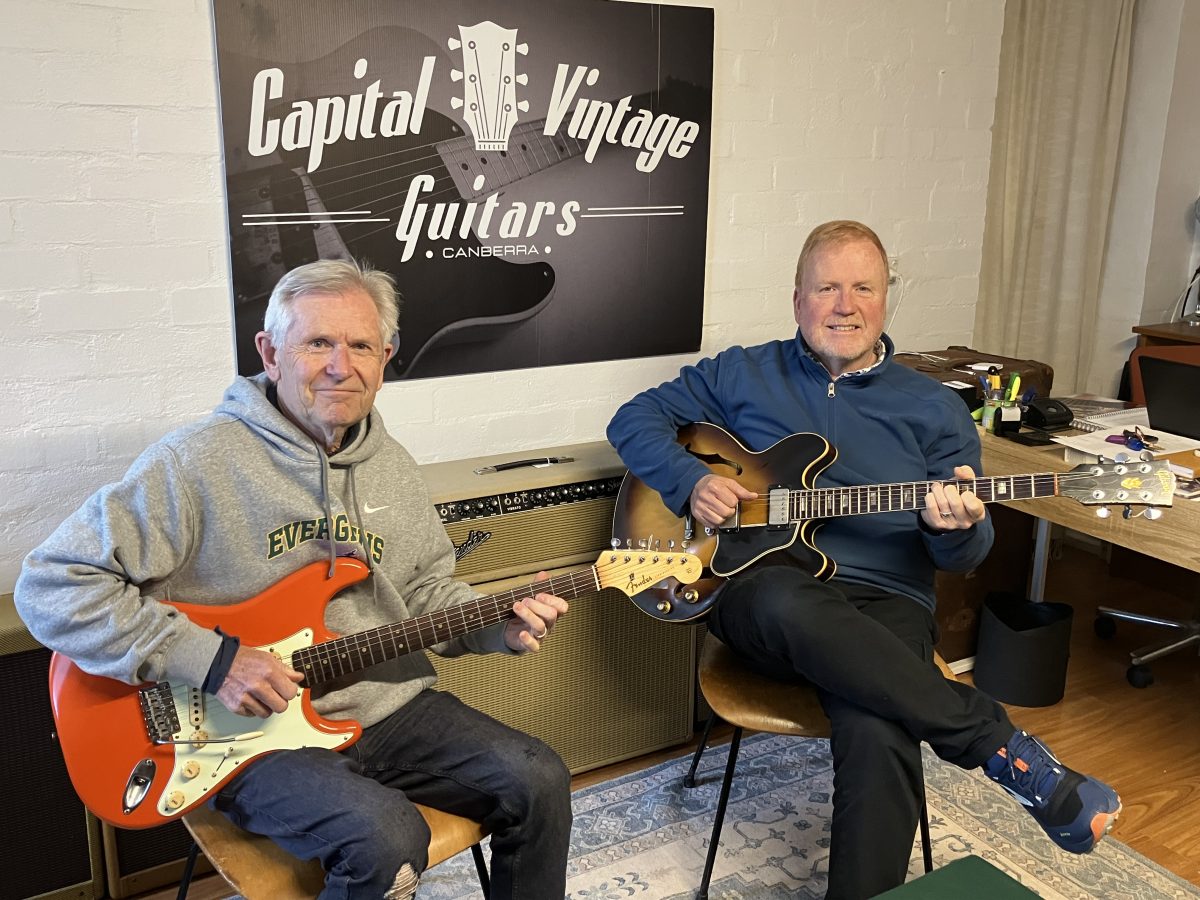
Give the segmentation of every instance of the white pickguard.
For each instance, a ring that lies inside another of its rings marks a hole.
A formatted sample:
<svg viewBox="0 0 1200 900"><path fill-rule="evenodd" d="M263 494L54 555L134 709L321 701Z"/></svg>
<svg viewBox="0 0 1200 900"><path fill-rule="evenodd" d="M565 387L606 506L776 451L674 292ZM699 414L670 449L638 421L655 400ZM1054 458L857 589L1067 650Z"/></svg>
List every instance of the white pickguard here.
<svg viewBox="0 0 1200 900"><path fill-rule="evenodd" d="M314 728L304 715L302 708L303 688L284 711L265 718L240 716L231 712L215 697L187 687L174 687L171 692L182 729L172 737L177 741L189 741L200 730L210 739L207 743L181 743L175 745L175 762L170 780L158 799L158 810L163 816L174 817L190 809L232 771L267 752L305 747L336 749L352 740L352 734L330 734ZM313 645L312 630L303 630L277 643L258 648L287 660L294 651ZM218 742L222 739L262 733L242 741Z"/></svg>

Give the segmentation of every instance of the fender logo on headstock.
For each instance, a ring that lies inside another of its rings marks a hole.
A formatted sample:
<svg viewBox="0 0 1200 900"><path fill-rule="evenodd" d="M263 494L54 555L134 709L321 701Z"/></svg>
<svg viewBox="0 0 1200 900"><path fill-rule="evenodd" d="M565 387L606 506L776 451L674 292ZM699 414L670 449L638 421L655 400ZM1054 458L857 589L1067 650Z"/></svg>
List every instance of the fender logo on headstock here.
<svg viewBox="0 0 1200 900"><path fill-rule="evenodd" d="M452 81L463 81L463 98L452 98L451 107L463 110L463 117L474 136L476 149L482 151L504 151L508 149L509 136L518 119L518 111L528 112L528 101L517 102L515 84L527 85L527 74L515 74L515 54L527 55L529 45L516 43L517 30L503 28L490 20L468 27L459 26L460 39L452 38L447 41L451 50L462 50L463 70L451 70Z"/></svg>

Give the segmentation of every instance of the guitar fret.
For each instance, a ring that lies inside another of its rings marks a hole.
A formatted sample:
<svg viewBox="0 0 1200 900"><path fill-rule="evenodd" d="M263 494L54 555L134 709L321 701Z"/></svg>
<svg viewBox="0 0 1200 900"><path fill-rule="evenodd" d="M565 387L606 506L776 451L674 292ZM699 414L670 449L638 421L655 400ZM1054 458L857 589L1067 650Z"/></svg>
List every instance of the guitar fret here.
<svg viewBox="0 0 1200 900"><path fill-rule="evenodd" d="M926 495L932 491L934 484L953 485L961 492L970 490L984 503L1054 496L1058 495L1058 475L1051 473L987 477L939 482L933 481L795 490L790 491L788 510L793 522L811 519L894 511L919 511L924 509Z"/></svg>
<svg viewBox="0 0 1200 900"><path fill-rule="evenodd" d="M513 616L513 607L518 598L546 592L571 599L587 591L601 590L602 585L598 569L594 566L580 571L567 573L515 589L435 610L418 617L297 649L291 655L291 664L305 675L306 686L311 687L394 658L491 626Z"/></svg>

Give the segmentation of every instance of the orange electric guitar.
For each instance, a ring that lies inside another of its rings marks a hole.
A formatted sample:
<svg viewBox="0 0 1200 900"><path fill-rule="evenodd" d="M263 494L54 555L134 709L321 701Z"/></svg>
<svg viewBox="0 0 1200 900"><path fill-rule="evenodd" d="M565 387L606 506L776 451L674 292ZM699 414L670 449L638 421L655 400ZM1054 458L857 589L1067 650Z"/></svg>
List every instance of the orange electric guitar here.
<svg viewBox="0 0 1200 900"><path fill-rule="evenodd" d="M243 644L271 652L305 675L298 694L285 711L263 719L232 714L215 697L195 688L163 682L132 685L85 673L67 658L55 653L50 664L50 696L59 739L73 785L85 805L101 819L123 828L147 828L170 822L201 803L245 765L268 752L304 747L347 748L363 732L357 721L324 719L312 708L311 688L391 659L495 624L513 616L513 604L522 597L546 591L568 599L603 588L616 588L631 596L667 578L688 584L699 577L702 563L689 553L626 549L607 551L591 567L348 636L336 637L324 628L325 606L340 590L369 576L367 565L350 558L338 559L331 578L327 561L309 564L250 600L231 605L171 604L195 623L239 636Z"/></svg>

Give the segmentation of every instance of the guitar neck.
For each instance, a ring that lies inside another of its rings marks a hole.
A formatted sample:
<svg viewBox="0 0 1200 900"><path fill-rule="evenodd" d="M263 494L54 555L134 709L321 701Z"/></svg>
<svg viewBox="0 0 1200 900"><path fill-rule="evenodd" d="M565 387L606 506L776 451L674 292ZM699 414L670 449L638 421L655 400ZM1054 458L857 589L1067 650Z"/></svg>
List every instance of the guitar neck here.
<svg viewBox="0 0 1200 900"><path fill-rule="evenodd" d="M568 128L573 116L565 116L561 127L552 135L544 134L546 119L517 123L508 137L507 150L479 151L470 134L437 143L436 148L438 155L453 179L461 197L466 200L475 200L581 154L587 150L588 142L568 135ZM647 92L631 98L630 106L634 109L645 107L657 109L658 92ZM475 187L476 179L482 176L484 180L480 187Z"/></svg>
<svg viewBox="0 0 1200 900"><path fill-rule="evenodd" d="M451 174L460 195L467 200L474 200L580 154L586 149L586 144L567 135L565 126L553 135L544 135L545 119L517 124L511 132L507 151L480 152L476 150L473 139L467 136L440 142L435 146L441 160ZM477 189L474 184L481 175L485 182Z"/></svg>
<svg viewBox="0 0 1200 900"><path fill-rule="evenodd" d="M965 480L937 480L850 487L795 490L789 492L789 518L794 522L812 519L886 512L919 510L925 507L925 497L935 484L954 485L961 491L972 491L983 503L989 503L1059 496L1058 473L1039 473L1022 475L987 477Z"/></svg>
<svg viewBox="0 0 1200 900"><path fill-rule="evenodd" d="M292 654L291 666L305 675L304 686L312 687L375 665L490 626L512 617L514 604L520 599L539 593L549 593L568 599L600 589L600 583L596 568L592 567L563 574L516 589L498 593L432 612L407 620L302 648Z"/></svg>

